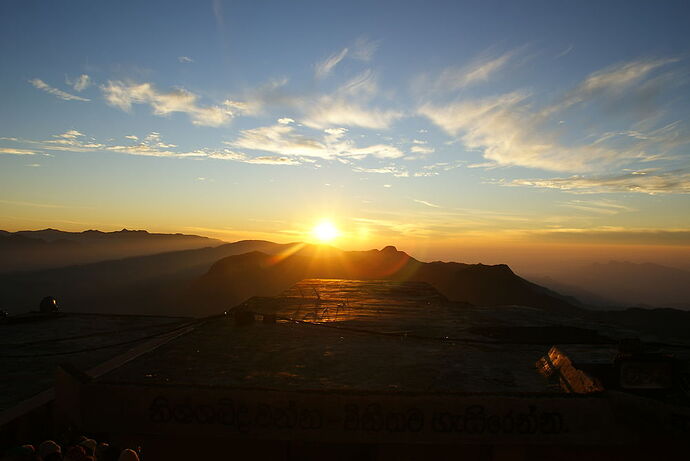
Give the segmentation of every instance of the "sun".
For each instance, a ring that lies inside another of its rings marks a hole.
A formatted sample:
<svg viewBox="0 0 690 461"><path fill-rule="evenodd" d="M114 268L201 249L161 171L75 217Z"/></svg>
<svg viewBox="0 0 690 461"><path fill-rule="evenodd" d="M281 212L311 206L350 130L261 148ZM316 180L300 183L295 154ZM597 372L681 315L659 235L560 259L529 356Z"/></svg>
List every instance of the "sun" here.
<svg viewBox="0 0 690 461"><path fill-rule="evenodd" d="M312 235L319 241L323 243L327 243L332 241L337 238L340 234L339 230L336 227L331 221L327 220L321 220L312 230Z"/></svg>

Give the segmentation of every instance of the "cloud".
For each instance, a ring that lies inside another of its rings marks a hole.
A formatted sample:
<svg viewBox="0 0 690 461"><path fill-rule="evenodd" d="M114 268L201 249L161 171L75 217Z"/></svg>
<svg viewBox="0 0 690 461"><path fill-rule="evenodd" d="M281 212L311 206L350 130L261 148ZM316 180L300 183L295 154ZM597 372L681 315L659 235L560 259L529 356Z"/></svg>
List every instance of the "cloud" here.
<svg viewBox="0 0 690 461"><path fill-rule="evenodd" d="M71 84L74 90L80 92L84 90L90 86L92 82L90 76L86 74L81 74L76 80L72 82L68 82L68 84Z"/></svg>
<svg viewBox="0 0 690 461"><path fill-rule="evenodd" d="M435 152L435 149L432 147L421 145L415 145L410 148L410 152L421 154L430 154Z"/></svg>
<svg viewBox="0 0 690 461"><path fill-rule="evenodd" d="M151 106L155 115L165 116L175 112L186 113L195 125L206 126L218 126L228 123L240 110L243 104L232 101L225 101L222 105L202 106L198 104L198 95L183 89L177 89L167 92L158 91L151 83L127 83L119 81L108 81L107 85L101 87L107 103L124 111L130 111L133 104L147 104Z"/></svg>
<svg viewBox="0 0 690 461"><path fill-rule="evenodd" d="M181 63L193 63L194 61L191 57L185 56L180 56L176 59Z"/></svg>
<svg viewBox="0 0 690 461"><path fill-rule="evenodd" d="M99 151L120 153L139 156L170 157L182 158L191 157L206 157L210 154L207 150L185 151L173 151L177 146L163 142L158 132L151 132L143 139L134 143L125 145L101 143L76 130L70 130L61 134L53 135L50 139L38 140L17 139L17 142L34 145L44 150L72 152L95 152Z"/></svg>
<svg viewBox="0 0 690 461"><path fill-rule="evenodd" d="M589 170L591 161L602 162L616 157L617 153L602 146L588 146L568 147L559 143L553 134L538 129L538 124L525 103L529 95L524 92L516 91L511 93L479 100L457 102L442 106L428 104L421 107L419 113L425 116L452 136L457 136L468 149L481 151L486 159L501 165L524 166L557 171L573 171Z"/></svg>
<svg viewBox="0 0 690 461"><path fill-rule="evenodd" d="M366 71L345 83L332 94L319 96L314 102L305 102L304 106L308 107L303 124L315 128L323 128L336 125L345 126L355 126L373 129L386 129L396 120L404 116L401 112L394 110L389 110L367 107L373 96L377 95L378 89L375 74L370 71Z"/></svg>
<svg viewBox="0 0 690 461"><path fill-rule="evenodd" d="M140 140L135 136L126 136L125 138L135 141L134 143L125 145L111 144L103 144L85 141L86 136L75 129L59 135L55 135L53 139L40 142L45 149L79 151L102 151L119 153L138 156L178 158L205 158L231 160L245 163L281 165L296 165L301 163L297 160L278 156L266 156L252 157L242 153L228 150L199 149L188 151L173 150L179 146L164 142L159 132L152 132Z"/></svg>
<svg viewBox="0 0 690 461"><path fill-rule="evenodd" d="M430 202L422 200L417 199L413 199L414 202L425 205L426 206L434 208L441 208L440 206Z"/></svg>
<svg viewBox="0 0 690 461"><path fill-rule="evenodd" d="M499 55L486 53L482 56L471 60L464 65L447 67L435 74L429 73L423 73L412 80L411 87L420 97L433 98L447 100L448 93L456 92L465 88L487 82L501 72L518 53L518 50L512 50Z"/></svg>
<svg viewBox="0 0 690 461"><path fill-rule="evenodd" d="M242 98L243 102L231 101L226 101L226 104L230 104L230 107L245 115L258 115L263 113L266 108L270 107L274 109L278 109L283 110L287 107L293 109L302 109L305 102L302 98L297 97L288 93L285 88L289 80L286 78L275 78L257 87L245 91Z"/></svg>
<svg viewBox="0 0 690 461"><path fill-rule="evenodd" d="M234 161L253 164L276 165L300 165L301 162L293 158L282 156L262 156L252 157L242 153L229 150L226 150L222 152L216 152L209 155L209 158Z"/></svg>
<svg viewBox="0 0 690 461"><path fill-rule="evenodd" d="M454 91L472 85L488 81L496 73L506 66L506 65L515 54L515 50L496 57L485 57L477 59L464 66L445 69L438 78L435 84L437 89L448 91Z"/></svg>
<svg viewBox="0 0 690 461"><path fill-rule="evenodd" d="M279 124L287 125L295 122L294 119L290 118L280 118L277 120Z"/></svg>
<svg viewBox="0 0 690 461"><path fill-rule="evenodd" d="M84 134L76 130L68 130L67 132L57 135L54 136L58 138L70 139L74 139L85 136L84 135Z"/></svg>
<svg viewBox="0 0 690 461"><path fill-rule="evenodd" d="M0 147L0 154L15 155L34 155L39 154L41 153L37 152L30 150L25 149L9 148Z"/></svg>
<svg viewBox="0 0 690 461"><path fill-rule="evenodd" d="M586 177L578 175L564 178L538 179L518 179L505 183L506 185L529 186L540 188L555 189L578 193L610 193L615 192L655 194L685 194L690 193L690 172L681 170L664 172L654 171L636 171L615 175Z"/></svg>
<svg viewBox="0 0 690 461"><path fill-rule="evenodd" d="M242 131L239 137L234 141L228 144L234 147L259 151L273 152L289 156L302 156L326 158L332 158L334 153L329 151L326 145L319 141L296 133L293 126L282 124L257 128Z"/></svg>
<svg viewBox="0 0 690 461"><path fill-rule="evenodd" d="M131 143L123 144L99 142L77 130L70 130L43 140L34 140L15 138L1 138L5 140L35 146L43 150L71 152L108 152L146 157L214 159L233 161L252 164L275 165L297 165L315 162L314 158L337 159L349 165L351 159L359 160L368 157L387 159L400 157L404 154L392 146L380 144L359 147L353 141L345 139L346 129L330 129L319 139L314 139L295 132L295 126L281 124L243 131L236 141L226 143L235 149L227 149L200 148L192 150L181 150L174 144L164 142L159 132L152 132L142 138L132 135L125 136ZM33 150L0 147L0 154L29 155L41 153ZM239 148L269 153L269 155L252 155L236 150ZM399 176L407 176L407 173L395 172Z"/></svg>
<svg viewBox="0 0 690 461"><path fill-rule="evenodd" d="M332 128L324 130L324 135L320 138L309 137L296 132L295 126L281 124L271 126L261 127L242 131L240 135L236 140L226 143L236 148L276 153L282 156L303 157L313 157L325 159L332 159L338 157L347 157L359 159L369 156L385 159L390 158L398 158L404 155L400 150L393 146L382 144L377 144L358 148L351 140L343 139L348 131L343 128Z"/></svg>
<svg viewBox="0 0 690 461"><path fill-rule="evenodd" d="M570 125L567 132L555 121L563 118L553 116L580 103L598 104L607 97L616 97L626 101L627 90L634 90L654 70L675 60L663 60L636 61L611 67L591 74L572 90L564 93L556 103L539 108L533 95L529 91L520 90L479 99L462 99L443 104L424 103L419 107L418 113L428 118L450 135L460 140L467 149L481 152L484 158L497 166L522 166L554 171L593 172L639 162L649 162L663 159L668 150L689 143L690 133L679 123L672 123L655 130L644 131L635 129L596 132L597 128L621 122L613 113L599 119L587 113L587 120L598 120L601 126L591 122L584 126ZM636 117L628 111L621 117ZM578 138L577 128L586 132Z"/></svg>
<svg viewBox="0 0 690 461"><path fill-rule="evenodd" d="M590 213L605 215L615 215L624 212L629 212L636 211L635 209L609 200L570 200L559 205L573 209Z"/></svg>
<svg viewBox="0 0 690 461"><path fill-rule="evenodd" d="M88 102L90 99L85 98L68 93L53 87L49 85L40 79L35 78L29 81L32 85L38 89L42 90L59 98L67 101L71 100Z"/></svg>
<svg viewBox="0 0 690 461"><path fill-rule="evenodd" d="M589 100L598 95L606 93L620 94L649 75L652 71L677 61L677 59L657 59L655 60L639 60L618 64L592 73L574 89L566 93L559 102L551 106L546 107L542 113L543 116L566 109L576 104Z"/></svg>
<svg viewBox="0 0 690 461"><path fill-rule="evenodd" d="M392 122L402 117L402 113L394 110L383 110L366 108L359 104L339 99L333 99L329 97L324 97L308 112L307 117L304 121L305 125L316 128L322 128L328 126L338 125L355 126L373 129L385 129L389 128Z"/></svg>
<svg viewBox="0 0 690 461"><path fill-rule="evenodd" d="M480 168L485 169L494 169L500 167L500 165L494 162L481 162L479 163L475 163L467 164L466 167L470 169Z"/></svg>
<svg viewBox="0 0 690 461"><path fill-rule="evenodd" d="M37 145L43 149L61 151L79 151L83 152L96 150L104 148L104 144L97 143L90 139L87 140L84 134L76 130L69 130L63 133L55 135L50 139L40 141L24 140L19 140L22 142L26 142Z"/></svg>
<svg viewBox="0 0 690 461"><path fill-rule="evenodd" d="M571 44L560 52L554 56L554 59L557 59L567 55L568 54L574 49L574 45Z"/></svg>
<svg viewBox="0 0 690 461"><path fill-rule="evenodd" d="M315 70L315 76L318 80L326 77L330 75L335 66L343 60L349 51L347 47L338 52L333 54L328 57L314 66Z"/></svg>
<svg viewBox="0 0 690 461"><path fill-rule="evenodd" d="M591 93L603 89L612 89L619 90L626 86L637 82L652 71L660 67L677 61L677 59L659 59L655 60L640 60L619 64L590 74L579 86L573 93Z"/></svg>
<svg viewBox="0 0 690 461"><path fill-rule="evenodd" d="M402 157L404 154L397 148L393 146L382 144L377 144L369 146L358 148L346 145L342 146L343 155L359 158L362 158L370 155L382 159L393 159Z"/></svg>
<svg viewBox="0 0 690 461"><path fill-rule="evenodd" d="M364 37L359 37L356 41L350 53L350 55L352 58L367 62L372 60L373 57L379 46L380 42L378 41L372 41Z"/></svg>
<svg viewBox="0 0 690 461"><path fill-rule="evenodd" d="M65 205L30 202L20 201L4 200L0 200L0 204L1 203L12 205L16 205L24 207L27 206L31 207L48 208L88 208L86 207L77 207Z"/></svg>
<svg viewBox="0 0 690 461"><path fill-rule="evenodd" d="M409 177L410 173L406 170L400 168L396 166L388 166L376 168L368 168L355 166L352 170L356 172L378 174L389 174L395 177ZM385 185L382 187L391 187L391 185Z"/></svg>
<svg viewBox="0 0 690 461"><path fill-rule="evenodd" d="M328 77L337 65L347 57L362 61L370 61L378 47L378 42L374 42L369 40L364 37L360 37L355 42L353 46L344 48L338 52L332 54L323 60L314 65L314 71L316 79L322 79Z"/></svg>

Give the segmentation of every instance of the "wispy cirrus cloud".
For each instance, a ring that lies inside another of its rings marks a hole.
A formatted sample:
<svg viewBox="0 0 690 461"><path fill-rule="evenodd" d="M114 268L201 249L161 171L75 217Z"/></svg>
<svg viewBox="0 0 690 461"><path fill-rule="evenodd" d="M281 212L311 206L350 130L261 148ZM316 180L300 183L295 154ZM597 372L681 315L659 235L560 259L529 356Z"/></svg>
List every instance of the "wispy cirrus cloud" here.
<svg viewBox="0 0 690 461"><path fill-rule="evenodd" d="M368 167L354 166L352 171L363 173L376 174L391 175L395 177L403 177L405 178L410 177L410 172L403 168L399 167L395 165L386 165L388 166L376 167ZM382 187L389 188L393 186L386 184Z"/></svg>
<svg viewBox="0 0 690 461"><path fill-rule="evenodd" d="M351 126L373 129L385 129L389 128L392 122L402 117L402 113L395 110L384 110L366 107L361 104L354 102L350 102L343 99L324 97L308 112L307 117L303 122L305 125L316 128L323 128L329 126L336 126L340 125Z"/></svg>
<svg viewBox="0 0 690 461"><path fill-rule="evenodd" d="M417 203L424 205L428 207L435 208L441 208L440 206L431 202L423 200L417 199L413 199L414 202Z"/></svg>
<svg viewBox="0 0 690 461"><path fill-rule="evenodd" d="M373 102L381 96L376 74L371 70L367 70L346 81L331 92L301 91L289 88L287 78L275 78L255 88L250 88L240 92L240 100L228 99L220 103L204 105L197 94L181 88L176 88L166 91L158 89L153 83L111 80L100 87L107 104L129 112L135 104L151 106L154 115L165 116L175 113L186 113L194 124L215 127L225 125L238 116L258 116L278 112L289 113L292 117L281 117L284 122L297 120L307 126L319 129L342 126L359 127L369 129L389 129L392 123L405 115L401 110L378 106ZM376 47L373 43L365 40L343 50L319 65L321 75L330 72L346 55L362 61L370 59Z"/></svg>
<svg viewBox="0 0 690 461"><path fill-rule="evenodd" d="M559 143L555 133L537 129L539 124L529 110L528 93L521 91L515 92L473 101L461 101L441 106L429 104L420 107L419 113L425 116L452 136L457 136L468 149L482 152L484 158L498 165L513 166L523 166L558 171L586 171L592 168L592 162L614 161L621 153L600 145L567 146Z"/></svg>
<svg viewBox="0 0 690 461"><path fill-rule="evenodd" d="M13 155L35 155L40 153L32 150L13 148L0 147L0 154Z"/></svg>
<svg viewBox="0 0 690 461"><path fill-rule="evenodd" d="M366 62L371 61L381 42L376 40L371 40L364 36L360 36L355 42L351 49L350 55L355 59Z"/></svg>
<svg viewBox="0 0 690 461"><path fill-rule="evenodd" d="M237 140L225 143L232 148L217 148L203 147L191 150L180 149L177 145L165 142L159 132L151 132L144 136L128 135L121 137L128 142L115 142L112 138L107 142L101 142L77 130L70 130L42 140L35 140L5 137L0 139L21 145L33 146L45 151L78 152L107 152L138 156L181 159L186 158L224 160L261 165L284 165L288 166L315 163L316 159L336 159L355 168L351 161L371 157L379 159L392 159L405 155L393 146L378 144L360 147L345 137L347 130L343 128L326 130L318 140L296 132L295 126L283 124L242 131ZM8 147L0 147L0 154L27 155L42 153L32 149ZM266 153L257 155L244 152L238 149Z"/></svg>
<svg viewBox="0 0 690 461"><path fill-rule="evenodd" d="M665 59L643 59L617 64L592 73L587 77L575 88L565 93L557 103L544 108L541 115L546 116L599 96L608 96L621 94L627 90L633 85L641 82L654 71L669 64L679 61L673 58Z"/></svg>
<svg viewBox="0 0 690 461"><path fill-rule="evenodd" d="M435 73L427 72L419 75L411 81L411 88L421 99L432 99L447 100L449 94L455 93L473 86L488 82L501 74L520 52L519 48L499 54L486 52L482 55L461 65L449 66Z"/></svg>
<svg viewBox="0 0 690 461"><path fill-rule="evenodd" d="M558 59L567 55L573 51L575 45L571 44L565 48L554 56L554 59Z"/></svg>
<svg viewBox="0 0 690 461"><path fill-rule="evenodd" d="M280 124L241 131L238 139L225 143L233 147L257 151L270 152L285 156L300 157L314 157L324 159L333 159L338 157L361 158L369 156L383 159L398 158L404 155L400 150L393 146L382 144L377 144L359 147L352 141L345 138L347 130L343 128L332 128L324 130L322 135L318 137L308 136L298 132L294 126L287 124Z"/></svg>
<svg viewBox="0 0 690 461"><path fill-rule="evenodd" d="M300 165L302 162L294 158L283 156L278 156L274 155L268 156L260 156L252 157L240 152L237 152L227 149L220 152L209 153L208 158L235 161L245 163L269 165Z"/></svg>
<svg viewBox="0 0 690 461"><path fill-rule="evenodd" d="M177 112L187 114L195 125L208 126L220 126L229 122L243 108L242 104L228 99L219 105L203 106L199 104L197 95L184 89L176 89L166 92L157 90L152 83L130 83L119 81L109 81L101 87L107 103L124 111L130 111L133 104L145 104L150 105L155 115L164 116Z"/></svg>
<svg viewBox="0 0 690 461"><path fill-rule="evenodd" d="M690 173L686 170L678 171L637 171L621 174L594 176L577 176L545 179L518 179L502 183L506 185L521 186L530 186L539 188L554 189L577 193L590 193L633 192L653 195L658 194L685 194L690 193Z"/></svg>
<svg viewBox="0 0 690 461"><path fill-rule="evenodd" d="M347 57L362 61L370 61L378 47L378 42L374 42L369 40L364 37L359 37L352 47L346 47L337 52L333 53L323 60L318 62L314 66L314 74L317 79L322 79L328 77L333 71L336 66Z"/></svg>
<svg viewBox="0 0 690 461"><path fill-rule="evenodd" d="M179 56L177 59L179 63L187 64L188 63L193 63L194 61L195 60L190 57L186 56Z"/></svg>
<svg viewBox="0 0 690 461"><path fill-rule="evenodd" d="M289 156L301 156L325 158L332 158L335 153L328 150L327 146L321 141L296 133L295 127L285 124L277 124L279 125L266 126L242 131L240 135L236 140L226 143L234 147L258 151L271 152Z"/></svg>
<svg viewBox="0 0 690 461"><path fill-rule="evenodd" d="M475 84L486 82L492 77L504 68L515 55L517 51L510 51L498 56L485 56L474 60L464 66L448 68L442 71L435 83L436 88L448 91L457 90Z"/></svg>
<svg viewBox="0 0 690 461"><path fill-rule="evenodd" d="M559 204L562 206L580 211L602 215L614 215L626 212L630 212L637 211L633 208L611 200L581 200L572 200Z"/></svg>
<svg viewBox="0 0 690 461"><path fill-rule="evenodd" d="M35 78L28 81L36 88L39 89L55 96L62 100L71 101L71 100L78 101L88 102L90 99L68 93L64 91L60 90L49 85L42 80L37 78Z"/></svg>
<svg viewBox="0 0 690 461"><path fill-rule="evenodd" d="M350 50L348 48L344 48L339 52L333 54L328 57L322 61L315 64L314 69L316 79L321 79L326 77L331 74L336 65L342 61Z"/></svg>
<svg viewBox="0 0 690 461"><path fill-rule="evenodd" d="M403 117L403 113L397 110L372 107L371 102L378 92L378 87L375 74L369 70L348 81L337 89L334 93L319 96L314 100L306 104L308 108L302 123L308 126L316 128L324 128L330 126L354 126L372 129L387 129L394 121Z"/></svg>
<svg viewBox="0 0 690 461"><path fill-rule="evenodd" d="M169 157L185 158L190 157L208 157L208 152L203 150L191 151L175 151L176 145L163 142L159 133L155 132L150 133L142 139L137 138L134 143L124 144L98 142L95 138L87 136L78 130L69 130L63 133L55 135L48 139L40 140L20 139L15 137L14 142L31 145L47 151L78 152L112 152L138 156ZM132 136L126 136L127 140L132 140Z"/></svg>
<svg viewBox="0 0 690 461"><path fill-rule="evenodd" d="M566 172L594 172L635 163L661 160L668 150L687 143L690 137L686 128L681 123L673 123L645 132L632 129L610 132L606 127L636 116L627 112L618 117L614 113L601 117L599 126L589 122L586 134L577 139L576 135L578 127L569 125L567 133L555 120L559 120L563 112L579 105L595 106L588 109L596 111L596 105L608 100L627 101L635 97L636 86L658 84L650 77L654 71L677 60L671 59L633 61L592 73L573 89L565 92L553 103L539 107L538 98L530 91L520 90L478 99L461 99L445 104L424 103L419 107L418 113L426 117L449 134L460 140L466 148L481 152L490 165L503 166L519 166ZM634 121L639 126L644 119L637 117ZM597 136L592 133L597 127L601 130Z"/></svg>

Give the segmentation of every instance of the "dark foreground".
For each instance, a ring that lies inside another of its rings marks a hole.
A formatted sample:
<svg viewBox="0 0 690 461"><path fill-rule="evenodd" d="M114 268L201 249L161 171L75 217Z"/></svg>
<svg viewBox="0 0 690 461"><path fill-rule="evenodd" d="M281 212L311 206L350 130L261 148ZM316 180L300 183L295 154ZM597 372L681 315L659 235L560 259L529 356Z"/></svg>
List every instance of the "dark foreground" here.
<svg viewBox="0 0 690 461"><path fill-rule="evenodd" d="M54 407L55 430L71 427L94 438L112 441L120 446L141 446L143 459L205 459L224 455L257 459L531 459L617 459L682 458L690 431L690 410L686 393L660 375L644 381L646 389L634 389L611 377L619 353L618 342L636 332L576 313L558 313L518 306L484 308L450 302L428 285L418 282L306 280L278 297L250 299L224 316L199 320L168 338L157 337L148 346L90 377L65 365L58 374ZM685 376L689 350L677 345L656 344L652 361L672 354L678 376ZM549 379L539 372L537 363L551 351L553 369ZM642 339L661 343L650 332Z"/></svg>

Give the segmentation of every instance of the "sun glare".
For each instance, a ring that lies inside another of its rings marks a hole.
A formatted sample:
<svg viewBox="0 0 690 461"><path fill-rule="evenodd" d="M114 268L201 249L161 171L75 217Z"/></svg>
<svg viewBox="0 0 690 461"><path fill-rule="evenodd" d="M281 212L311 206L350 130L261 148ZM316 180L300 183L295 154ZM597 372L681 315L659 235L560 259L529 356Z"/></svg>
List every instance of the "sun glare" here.
<svg viewBox="0 0 690 461"><path fill-rule="evenodd" d="M332 222L327 220L324 220L319 223L313 228L312 233L315 238L319 241L323 243L331 242L332 241L339 236L340 232L338 230Z"/></svg>

